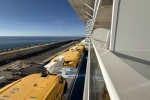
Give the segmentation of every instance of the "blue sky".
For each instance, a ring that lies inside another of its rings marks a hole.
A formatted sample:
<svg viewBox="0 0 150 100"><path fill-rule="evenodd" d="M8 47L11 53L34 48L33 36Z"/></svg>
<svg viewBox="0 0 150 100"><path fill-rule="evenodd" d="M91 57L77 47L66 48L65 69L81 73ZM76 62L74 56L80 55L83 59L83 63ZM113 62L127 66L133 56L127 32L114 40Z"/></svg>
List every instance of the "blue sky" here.
<svg viewBox="0 0 150 100"><path fill-rule="evenodd" d="M0 36L84 36L85 34L85 25L78 16L69 3L68 0L0 0Z"/></svg>

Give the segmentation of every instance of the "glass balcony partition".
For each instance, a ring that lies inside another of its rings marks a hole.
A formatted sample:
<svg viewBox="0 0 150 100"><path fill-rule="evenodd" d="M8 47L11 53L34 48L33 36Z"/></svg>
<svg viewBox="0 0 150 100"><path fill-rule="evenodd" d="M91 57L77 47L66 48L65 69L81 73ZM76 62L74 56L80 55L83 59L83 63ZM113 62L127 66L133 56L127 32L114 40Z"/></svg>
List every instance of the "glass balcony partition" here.
<svg viewBox="0 0 150 100"><path fill-rule="evenodd" d="M89 44L89 51L88 58L86 76L85 82L84 95L83 100L107 100L103 97L105 96L103 95L105 91L105 84L101 70L97 59L96 54L94 50L93 45L91 42L91 40L88 41L90 41Z"/></svg>

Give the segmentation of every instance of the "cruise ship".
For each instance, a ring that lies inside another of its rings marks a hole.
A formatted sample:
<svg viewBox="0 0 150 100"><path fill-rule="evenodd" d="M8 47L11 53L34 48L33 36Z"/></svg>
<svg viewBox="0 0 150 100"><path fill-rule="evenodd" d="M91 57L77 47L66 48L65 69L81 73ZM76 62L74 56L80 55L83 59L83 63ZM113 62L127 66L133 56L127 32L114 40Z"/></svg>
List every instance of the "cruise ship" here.
<svg viewBox="0 0 150 100"><path fill-rule="evenodd" d="M150 52L150 19L149 21L150 15L149 11L150 7L150 0L68 0L72 7L81 19L86 25L86 37L88 52L88 57L84 90L83 100L142 100L150 100Z"/></svg>
<svg viewBox="0 0 150 100"><path fill-rule="evenodd" d="M149 31L150 21L149 22L150 14L149 10L150 0L139 0L141 1L133 0L67 0L86 26L85 43L84 47L88 51L82 50L82 45L77 44L76 46L79 46L77 50L78 54L74 54L75 56L83 51L82 56L79 60L75 61L81 63L72 63L73 59L70 60L72 54L71 53L77 47L70 48L68 53L63 53L58 57L51 60L51 63L47 64L45 67L48 73L34 74L18 80L15 82L4 87L0 91L0 100L16 100L14 99L22 100L23 98L27 100L31 99L38 100L36 99L43 100L150 100L150 43L149 45L150 39L150 29ZM63 68L56 65L56 60L60 66L64 64ZM64 56L69 56L69 60L64 58ZM57 69L54 67L52 66L57 66ZM28 83L32 81L32 84ZM66 87L69 85L69 88ZM32 88L27 87L31 86ZM66 63L62 63L62 61ZM25 93L26 95L22 94Z"/></svg>

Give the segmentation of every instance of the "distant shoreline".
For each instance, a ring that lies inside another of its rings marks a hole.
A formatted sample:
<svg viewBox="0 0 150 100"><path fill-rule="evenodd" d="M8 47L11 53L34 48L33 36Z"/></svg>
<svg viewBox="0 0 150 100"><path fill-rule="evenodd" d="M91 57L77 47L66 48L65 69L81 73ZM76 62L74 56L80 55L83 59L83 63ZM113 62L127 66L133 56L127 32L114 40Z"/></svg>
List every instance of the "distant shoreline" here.
<svg viewBox="0 0 150 100"><path fill-rule="evenodd" d="M11 51L17 50L25 48L28 48L36 46L49 45L55 43L66 41L68 41L73 40L71 39L69 40L63 40L54 42L44 43L39 44L35 45L27 46L17 47L6 49L0 50L0 53ZM77 40L76 38L75 40Z"/></svg>
<svg viewBox="0 0 150 100"><path fill-rule="evenodd" d="M0 53L11 51L17 50L30 47L39 46L48 44L57 43L55 42L50 42L52 43L47 43L35 45L29 46L16 47L7 49L0 50ZM60 42L59 40L58 42Z"/></svg>
<svg viewBox="0 0 150 100"><path fill-rule="evenodd" d="M47 37L43 36L44 37L36 36L31 37L33 36L0 36L0 52L11 51L9 50L14 50L22 48L31 47L35 45L40 45L49 43L62 41L69 40L79 39L81 37L62 37L58 36L60 37L56 36L58 37L52 36Z"/></svg>

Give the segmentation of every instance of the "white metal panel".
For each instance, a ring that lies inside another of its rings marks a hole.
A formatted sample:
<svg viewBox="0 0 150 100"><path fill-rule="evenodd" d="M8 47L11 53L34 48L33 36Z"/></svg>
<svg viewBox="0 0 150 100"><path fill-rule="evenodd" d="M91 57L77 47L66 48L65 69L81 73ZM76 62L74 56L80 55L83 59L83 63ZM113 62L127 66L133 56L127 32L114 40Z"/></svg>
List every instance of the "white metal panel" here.
<svg viewBox="0 0 150 100"><path fill-rule="evenodd" d="M150 10L149 12L150 7L150 5L149 7L150 1L148 0L140 1L134 0L121 0L119 6L120 4L119 9L116 33L115 50L115 51L123 54L132 56L136 58L142 59L148 61L150 61L150 24L150 19L149 21L150 15Z"/></svg>
<svg viewBox="0 0 150 100"><path fill-rule="evenodd" d="M150 34L150 19L149 21L150 15L150 11L149 13L150 5L149 7L150 1L148 0L141 1L133 0L115 0L114 3L113 15L111 33L111 40L110 49L115 52L115 54L119 57L126 63L138 72L145 77L145 78L150 79L150 43L150 38L149 40Z"/></svg>

